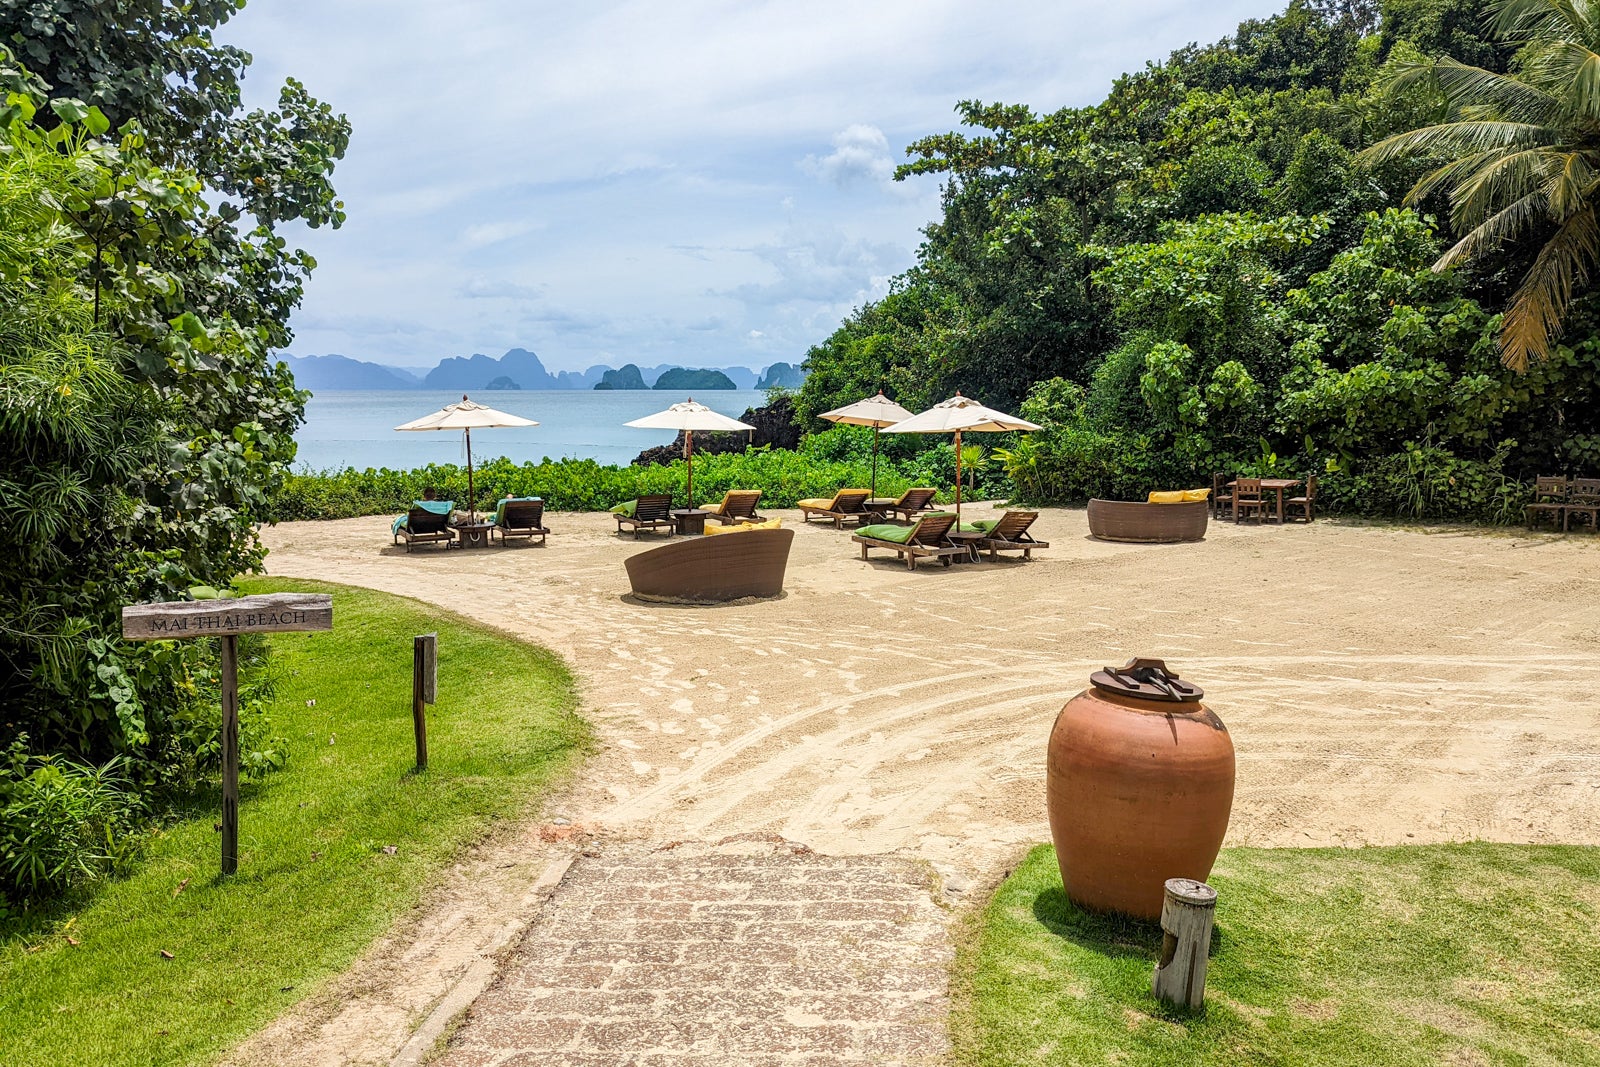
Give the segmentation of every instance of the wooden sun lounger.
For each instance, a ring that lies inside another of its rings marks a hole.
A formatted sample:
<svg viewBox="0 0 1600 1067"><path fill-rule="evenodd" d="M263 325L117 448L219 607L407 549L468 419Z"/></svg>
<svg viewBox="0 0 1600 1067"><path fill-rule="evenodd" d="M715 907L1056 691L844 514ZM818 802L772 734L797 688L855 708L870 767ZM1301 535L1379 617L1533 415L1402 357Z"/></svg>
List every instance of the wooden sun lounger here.
<svg viewBox="0 0 1600 1067"><path fill-rule="evenodd" d="M1024 559L1031 559L1031 551L1036 548L1048 548L1050 543L1036 540L1027 532L1040 515L1036 511L1007 511L977 546L980 551L988 549L991 560L997 559L999 551L1022 551Z"/></svg>
<svg viewBox="0 0 1600 1067"><path fill-rule="evenodd" d="M408 511L406 522L394 530L394 543L398 544L404 539L408 554L414 544L431 543L444 543L447 548L454 538L450 523L450 512L438 513L419 507L413 507Z"/></svg>
<svg viewBox="0 0 1600 1067"><path fill-rule="evenodd" d="M908 490L893 504L879 506L876 510L891 518L901 518L908 522L913 521L923 513L932 508L936 490L931 488L913 488Z"/></svg>
<svg viewBox="0 0 1600 1067"><path fill-rule="evenodd" d="M756 513L756 506L762 494L761 490L728 490L720 503L705 507L710 516L724 525L752 522L761 522L766 521Z"/></svg>
<svg viewBox="0 0 1600 1067"><path fill-rule="evenodd" d="M841 528L844 519L853 519L859 524L869 513L866 509L866 503L870 495L870 491L850 489L838 491L831 500L825 502L817 501L800 501L797 505L802 512L804 522L809 522L813 515L832 520L836 528Z"/></svg>
<svg viewBox="0 0 1600 1067"><path fill-rule="evenodd" d="M543 545L550 530L542 526L543 500L522 501L508 500L503 507L499 521L490 531L491 540L498 531L502 545L507 537L527 537L530 542L536 534Z"/></svg>
<svg viewBox="0 0 1600 1067"><path fill-rule="evenodd" d="M956 515L949 513L929 513L923 515L911 528L905 543L857 534L852 537L853 542L861 544L861 559L867 560L869 548L881 548L899 553L905 560L909 569L914 570L920 558L938 558L947 568L958 558L967 558L971 555L968 546L953 544L947 536L956 523Z"/></svg>
<svg viewBox="0 0 1600 1067"><path fill-rule="evenodd" d="M667 494L653 494L638 497L634 515L615 514L618 526L618 533L621 533L625 524L632 526L635 539L639 537L641 530L666 528L670 536L676 532L676 521L670 513L672 509L672 497Z"/></svg>

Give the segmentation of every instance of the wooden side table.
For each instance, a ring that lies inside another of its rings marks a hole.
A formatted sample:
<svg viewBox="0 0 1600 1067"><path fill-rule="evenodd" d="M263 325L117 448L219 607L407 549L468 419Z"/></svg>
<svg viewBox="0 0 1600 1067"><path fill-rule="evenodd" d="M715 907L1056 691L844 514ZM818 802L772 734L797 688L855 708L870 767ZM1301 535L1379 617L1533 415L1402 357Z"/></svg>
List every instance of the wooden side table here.
<svg viewBox="0 0 1600 1067"><path fill-rule="evenodd" d="M676 522L676 531L680 534L691 535L699 535L704 534L706 517L710 514L707 510L691 508L687 509L675 509L670 512Z"/></svg>
<svg viewBox="0 0 1600 1067"><path fill-rule="evenodd" d="M960 531L952 530L946 535L951 541L967 550L970 562L979 562L981 558L979 550L979 543L989 535L979 531Z"/></svg>
<svg viewBox="0 0 1600 1067"><path fill-rule="evenodd" d="M495 527L493 522L480 522L478 523L462 523L454 527L456 535L456 548L479 548L488 547L490 543L490 531Z"/></svg>

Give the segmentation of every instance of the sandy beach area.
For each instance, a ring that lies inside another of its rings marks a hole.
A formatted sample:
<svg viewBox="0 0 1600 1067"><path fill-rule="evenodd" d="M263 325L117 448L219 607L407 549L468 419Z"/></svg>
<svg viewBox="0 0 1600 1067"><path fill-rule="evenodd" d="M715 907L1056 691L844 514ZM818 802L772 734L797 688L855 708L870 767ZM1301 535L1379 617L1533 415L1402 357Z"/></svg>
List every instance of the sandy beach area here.
<svg viewBox="0 0 1600 1067"><path fill-rule="evenodd" d="M980 874L1047 832L1042 799L1045 741L1056 712L1099 665L1156 655L1199 684L1231 730L1239 754L1238 791L1228 842L1244 846L1356 845L1472 839L1600 844L1600 540L1492 531L1418 530L1326 522L1289 526L1213 523L1204 543L1155 547L1092 541L1082 510L1050 509L1035 527L1052 546L1032 560L907 569L882 554L864 563L848 534L776 511L797 531L783 599L718 607L653 606L628 599L623 559L663 539L620 537L609 515L551 514L549 544L462 551L391 546L387 518L284 524L266 531L270 573L358 584L435 603L554 649L571 661L604 748L564 807L571 818L651 839L704 838L767 830L833 854L910 850L941 865Z"/></svg>
<svg viewBox="0 0 1600 1067"><path fill-rule="evenodd" d="M1082 509L1047 509L1035 529L1052 546L1031 560L907 569L884 555L864 563L848 532L801 523L798 512L776 511L796 532L783 599L716 607L652 605L630 599L623 559L664 539L620 537L608 514L547 514L548 544L474 550L393 547L387 517L284 524L264 531L270 574L342 582L415 597L552 648L570 661L601 745L570 791L551 799L540 820L498 832L449 871L424 902L347 972L245 1043L227 1062L248 1067L411 1063L502 965L578 847L608 851L772 833L830 855L898 854L930 863L950 904L978 900L1030 844L1049 837L1043 800L1046 739L1057 712L1099 666L1154 655L1202 686L1235 739L1239 776L1228 844L1290 847L1484 840L1600 844L1600 538L1320 522L1295 526L1213 524L1204 543L1156 547L1093 541ZM969 519L997 513L974 505Z"/></svg>

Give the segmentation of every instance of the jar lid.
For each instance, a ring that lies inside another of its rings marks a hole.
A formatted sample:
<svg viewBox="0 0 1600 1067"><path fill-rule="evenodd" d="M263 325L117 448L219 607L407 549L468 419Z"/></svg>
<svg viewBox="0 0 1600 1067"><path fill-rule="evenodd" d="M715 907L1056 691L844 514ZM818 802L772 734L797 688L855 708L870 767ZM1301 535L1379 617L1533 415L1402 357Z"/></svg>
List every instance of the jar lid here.
<svg viewBox="0 0 1600 1067"><path fill-rule="evenodd" d="M1180 681L1177 672L1169 670L1161 659L1134 657L1122 668L1107 667L1090 675L1090 682L1096 688L1109 693L1146 700L1176 702L1198 702L1204 695L1201 687Z"/></svg>

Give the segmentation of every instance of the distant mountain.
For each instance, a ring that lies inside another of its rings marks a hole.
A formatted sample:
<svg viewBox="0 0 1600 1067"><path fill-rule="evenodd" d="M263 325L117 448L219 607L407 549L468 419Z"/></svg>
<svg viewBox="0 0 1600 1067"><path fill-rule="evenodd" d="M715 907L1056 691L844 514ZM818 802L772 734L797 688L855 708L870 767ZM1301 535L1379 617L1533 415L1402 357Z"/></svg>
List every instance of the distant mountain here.
<svg viewBox="0 0 1600 1067"><path fill-rule="evenodd" d="M558 379L547 371L536 354L521 348L513 348L497 359L481 354L475 354L469 357L451 357L443 360L424 377L424 384L431 389L469 390L485 388L489 382L503 375L512 378L522 389L541 390L561 388Z"/></svg>
<svg viewBox="0 0 1600 1067"><path fill-rule="evenodd" d="M321 390L401 390L418 388L420 383L413 377L403 377L396 370L373 363L355 360L338 354L298 357L283 353L279 360L290 368L298 387L315 392Z"/></svg>
<svg viewBox="0 0 1600 1067"><path fill-rule="evenodd" d="M719 370L707 368L694 369L677 367L664 371L651 388L655 390L668 390L682 392L712 390L734 390L739 388L728 375Z"/></svg>
<svg viewBox="0 0 1600 1067"><path fill-rule="evenodd" d="M482 354L445 358L430 370L397 367L357 360L336 354L298 357L284 352L278 358L290 368L298 386L315 392L330 390L433 390L470 393L475 390L518 388L524 390L593 389L610 380L612 389L761 389L773 387L798 388L805 372L789 363L775 363L758 373L749 367L689 368L669 364L641 367L631 363L615 369L600 364L581 371L549 372L535 352L515 347L498 358Z"/></svg>
<svg viewBox="0 0 1600 1067"><path fill-rule="evenodd" d="M760 389L782 388L787 389L798 389L803 385L806 375L802 367L779 361L767 367L756 382L753 388Z"/></svg>
<svg viewBox="0 0 1600 1067"><path fill-rule="evenodd" d="M644 390L648 388L638 367L631 363L617 369L605 371L600 381L592 387L596 390Z"/></svg>

